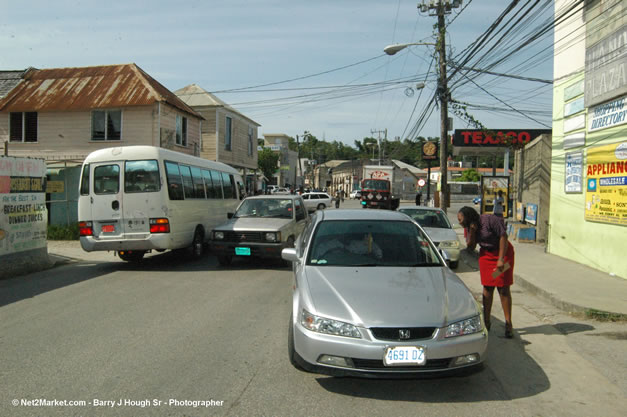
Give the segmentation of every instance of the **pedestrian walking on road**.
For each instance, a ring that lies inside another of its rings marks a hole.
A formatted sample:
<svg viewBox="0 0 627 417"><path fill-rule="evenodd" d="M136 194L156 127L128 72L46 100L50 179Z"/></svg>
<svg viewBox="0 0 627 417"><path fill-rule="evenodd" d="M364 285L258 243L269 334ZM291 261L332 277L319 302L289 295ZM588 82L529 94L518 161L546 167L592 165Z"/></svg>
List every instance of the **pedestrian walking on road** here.
<svg viewBox="0 0 627 417"><path fill-rule="evenodd" d="M418 190L416 194L415 201L415 202L418 207L419 205L420 207L422 194L420 190Z"/></svg>
<svg viewBox="0 0 627 417"><path fill-rule="evenodd" d="M514 248L508 240L503 218L490 214L479 215L474 208L466 206L460 209L457 215L460 224L465 230L468 250L474 251L477 243L480 247L479 258L479 267L483 292L483 309L486 328L490 330L491 323L490 318L494 292L496 286L500 297L505 319L505 337L513 338L512 313L512 297L510 288L513 283L514 255Z"/></svg>
<svg viewBox="0 0 627 417"><path fill-rule="evenodd" d="M340 206L340 202L341 196L339 189L335 194L335 207L337 210Z"/></svg>

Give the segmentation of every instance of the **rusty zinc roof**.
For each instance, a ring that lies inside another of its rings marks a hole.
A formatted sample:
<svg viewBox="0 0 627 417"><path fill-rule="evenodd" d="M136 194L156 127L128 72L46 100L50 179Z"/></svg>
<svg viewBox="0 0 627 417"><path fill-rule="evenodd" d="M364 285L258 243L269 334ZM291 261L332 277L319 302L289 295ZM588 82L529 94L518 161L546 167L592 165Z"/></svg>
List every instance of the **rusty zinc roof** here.
<svg viewBox="0 0 627 417"><path fill-rule="evenodd" d="M0 111L52 111L79 110L151 105L156 102L165 102L182 111L200 118L203 117L135 64L121 65L33 70L26 74L22 83L18 84L7 96L0 101Z"/></svg>

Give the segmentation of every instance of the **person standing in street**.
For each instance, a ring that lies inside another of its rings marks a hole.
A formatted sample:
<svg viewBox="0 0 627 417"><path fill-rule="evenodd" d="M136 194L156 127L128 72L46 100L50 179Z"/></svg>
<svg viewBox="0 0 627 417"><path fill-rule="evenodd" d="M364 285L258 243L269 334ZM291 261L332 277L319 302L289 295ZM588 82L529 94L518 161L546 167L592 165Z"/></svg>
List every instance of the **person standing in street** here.
<svg viewBox="0 0 627 417"><path fill-rule="evenodd" d="M495 286L497 288L500 297L505 319L505 338L513 338L512 313L512 297L510 288L513 283L513 273L515 256L513 247L508 240L504 222L502 218L495 215L487 214L479 215L474 208L466 206L460 209L457 215L460 225L465 228L468 251L474 251L477 243L480 247L479 258L479 268L483 290L483 311L486 328L490 331L491 323L490 319Z"/></svg>
<svg viewBox="0 0 627 417"><path fill-rule="evenodd" d="M335 207L337 210L340 206L341 193L338 189L335 194Z"/></svg>
<svg viewBox="0 0 627 417"><path fill-rule="evenodd" d="M418 190L416 194L415 201L415 202L418 207L419 205L420 207L422 194L420 190Z"/></svg>
<svg viewBox="0 0 627 417"><path fill-rule="evenodd" d="M500 189L497 194L495 196L494 203L494 207L493 211L494 215L503 218L504 208L504 202L503 193Z"/></svg>

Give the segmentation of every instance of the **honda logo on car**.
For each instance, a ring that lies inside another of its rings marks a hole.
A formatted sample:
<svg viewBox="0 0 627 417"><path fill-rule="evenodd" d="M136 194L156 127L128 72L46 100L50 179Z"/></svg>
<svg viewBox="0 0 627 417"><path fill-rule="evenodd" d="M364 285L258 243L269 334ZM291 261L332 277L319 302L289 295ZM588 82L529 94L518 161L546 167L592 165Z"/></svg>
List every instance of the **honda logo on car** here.
<svg viewBox="0 0 627 417"><path fill-rule="evenodd" d="M399 338L405 340L410 338L410 330L406 329L400 329L399 332Z"/></svg>

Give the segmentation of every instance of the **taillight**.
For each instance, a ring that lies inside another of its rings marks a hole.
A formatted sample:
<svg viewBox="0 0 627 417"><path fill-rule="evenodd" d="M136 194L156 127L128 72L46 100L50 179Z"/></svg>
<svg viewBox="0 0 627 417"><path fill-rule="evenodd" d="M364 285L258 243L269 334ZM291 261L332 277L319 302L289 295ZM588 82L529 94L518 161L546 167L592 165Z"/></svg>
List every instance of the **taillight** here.
<svg viewBox="0 0 627 417"><path fill-rule="evenodd" d="M82 221L78 223L79 231L79 235L82 236L93 236L93 231L92 222L90 221Z"/></svg>
<svg viewBox="0 0 627 417"><path fill-rule="evenodd" d="M166 218L151 218L153 219L149 219L150 231L150 233L169 233L170 231L169 220Z"/></svg>

